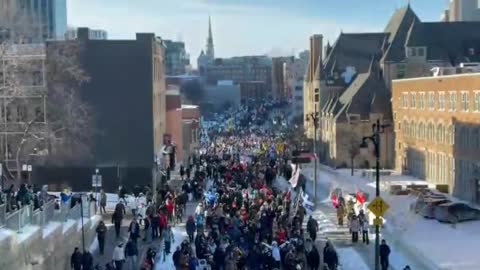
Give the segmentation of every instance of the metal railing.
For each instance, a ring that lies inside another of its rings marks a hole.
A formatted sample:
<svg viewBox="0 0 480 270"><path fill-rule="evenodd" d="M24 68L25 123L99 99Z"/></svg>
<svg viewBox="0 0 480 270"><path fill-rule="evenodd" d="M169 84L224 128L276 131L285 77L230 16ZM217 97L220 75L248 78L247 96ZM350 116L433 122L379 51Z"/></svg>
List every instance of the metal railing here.
<svg viewBox="0 0 480 270"><path fill-rule="evenodd" d="M41 227L45 226L50 222L54 221L61 222L65 222L69 219L78 220L83 216L85 218L92 218L95 214L95 203L89 202L85 199L83 205L83 214L81 205L78 203L71 208L71 201L63 202L59 204L59 209L55 209L57 205L55 201L49 201L43 205L40 209L33 210L33 205L27 205L22 208L10 213L6 213L6 204L0 204L0 228L4 227L15 231L22 234L24 228L28 225L33 225Z"/></svg>

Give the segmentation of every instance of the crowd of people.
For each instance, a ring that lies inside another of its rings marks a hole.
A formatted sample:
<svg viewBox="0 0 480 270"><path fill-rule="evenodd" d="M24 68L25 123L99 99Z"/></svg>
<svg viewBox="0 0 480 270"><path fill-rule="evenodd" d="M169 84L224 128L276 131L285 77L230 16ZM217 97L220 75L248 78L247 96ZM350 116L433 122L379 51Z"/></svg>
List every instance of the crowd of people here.
<svg viewBox="0 0 480 270"><path fill-rule="evenodd" d="M181 193L200 200L194 214L188 217L186 225L187 237L172 254L175 269L186 269L190 270L203 269L233 270L240 269L284 269L288 270L305 269L338 269L338 256L332 244L328 243L321 252L315 243L318 225L290 192L274 189L273 183L279 174L289 174L287 163L289 151L286 146L284 134L287 117L283 115L285 103L264 101L244 106L238 111L232 111L223 116L216 124L210 124L202 133L202 149L199 155L193 158L191 164L181 168L182 179L185 179ZM306 232L302 225L307 223Z"/></svg>

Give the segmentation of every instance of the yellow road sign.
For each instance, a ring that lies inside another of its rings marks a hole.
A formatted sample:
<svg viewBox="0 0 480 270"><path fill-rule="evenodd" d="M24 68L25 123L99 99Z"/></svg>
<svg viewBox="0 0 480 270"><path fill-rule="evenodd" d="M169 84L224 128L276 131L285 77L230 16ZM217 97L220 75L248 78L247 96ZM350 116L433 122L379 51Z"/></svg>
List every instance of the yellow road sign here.
<svg viewBox="0 0 480 270"><path fill-rule="evenodd" d="M383 224L383 219L380 217L376 217L374 220L373 224L376 226L379 225L377 226L382 226Z"/></svg>
<svg viewBox="0 0 480 270"><path fill-rule="evenodd" d="M389 209L389 205L380 197L376 197L368 206L368 208L375 216L380 217L384 215L387 211Z"/></svg>

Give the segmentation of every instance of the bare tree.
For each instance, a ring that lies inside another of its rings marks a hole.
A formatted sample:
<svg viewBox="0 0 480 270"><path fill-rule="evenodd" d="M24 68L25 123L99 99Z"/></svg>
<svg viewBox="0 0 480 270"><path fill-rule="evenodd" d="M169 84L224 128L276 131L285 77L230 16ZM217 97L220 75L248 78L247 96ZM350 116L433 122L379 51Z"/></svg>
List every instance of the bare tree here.
<svg viewBox="0 0 480 270"><path fill-rule="evenodd" d="M353 177L354 173L354 162L355 158L359 155L360 151L360 142L358 138L352 133L351 135L350 133L346 141L345 146L347 150L350 160L351 174Z"/></svg>
<svg viewBox="0 0 480 270"><path fill-rule="evenodd" d="M8 26L0 32L0 96L1 122L3 130L0 134L0 159L8 161L14 161L14 166L9 162L5 162L10 169L15 168L19 179L22 163L30 160L33 156L40 157L47 162L69 161L87 158L91 155L92 115L90 107L82 100L80 93L81 85L89 80L79 62L80 46L74 42L62 43L61 47L49 50L48 62L46 55L46 46L42 44L27 44L37 33L35 29L29 26L34 25L25 16L16 14L8 14L0 19L0 25Z"/></svg>

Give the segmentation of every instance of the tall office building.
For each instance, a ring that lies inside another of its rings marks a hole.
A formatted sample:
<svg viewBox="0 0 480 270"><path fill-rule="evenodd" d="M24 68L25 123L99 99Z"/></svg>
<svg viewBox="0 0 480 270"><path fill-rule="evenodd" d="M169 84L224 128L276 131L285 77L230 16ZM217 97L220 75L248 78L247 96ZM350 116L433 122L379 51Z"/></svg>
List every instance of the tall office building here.
<svg viewBox="0 0 480 270"><path fill-rule="evenodd" d="M42 42L46 40L57 39L63 39L67 29L67 7L66 0L0 0L0 28L5 28L9 30L10 36L14 37L21 38L22 42L33 43Z"/></svg>
<svg viewBox="0 0 480 270"><path fill-rule="evenodd" d="M450 0L449 9L446 10L443 15L442 20L447 22L466 21L480 21L480 8L478 0Z"/></svg>

